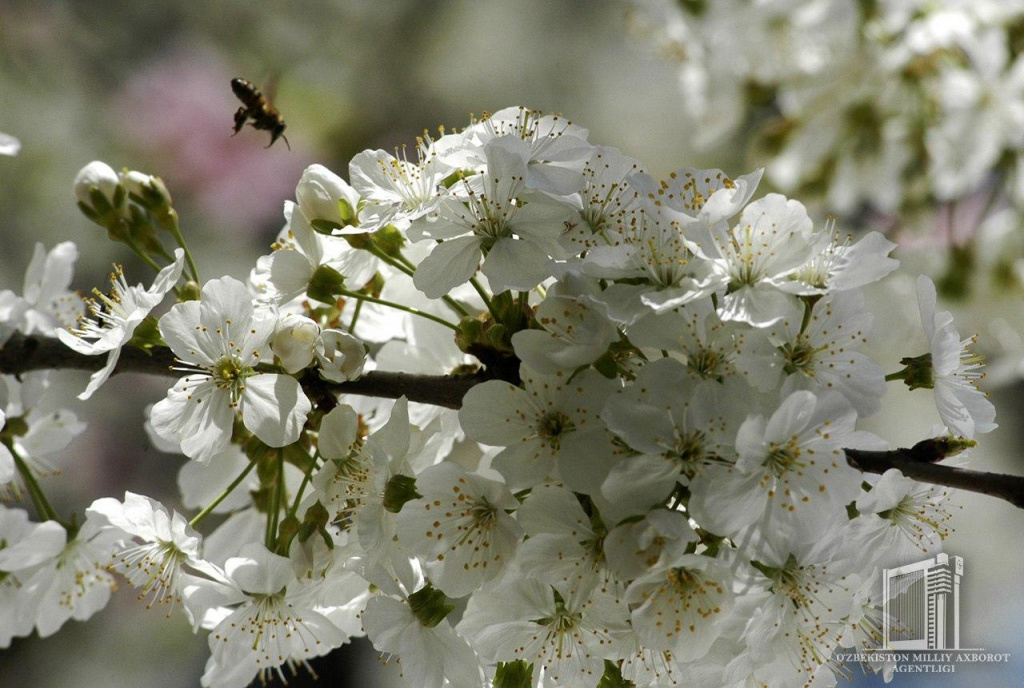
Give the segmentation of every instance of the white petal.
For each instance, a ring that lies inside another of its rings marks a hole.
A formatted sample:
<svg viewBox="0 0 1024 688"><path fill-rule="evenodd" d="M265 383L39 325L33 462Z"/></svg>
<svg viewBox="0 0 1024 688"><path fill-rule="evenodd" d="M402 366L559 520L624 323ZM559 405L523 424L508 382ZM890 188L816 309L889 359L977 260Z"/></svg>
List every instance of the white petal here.
<svg viewBox="0 0 1024 688"><path fill-rule="evenodd" d="M525 391L506 382L494 380L472 387L465 396L459 415L460 422L468 436L477 441L496 446L505 446L516 443L535 433L536 418L538 412Z"/></svg>
<svg viewBox="0 0 1024 688"><path fill-rule="evenodd" d="M467 282L475 273L480 260L482 239L477 237L460 237L445 241L434 248L430 255L423 259L417 267L413 279L415 287L430 298L441 298L456 287Z"/></svg>
<svg viewBox="0 0 1024 688"><path fill-rule="evenodd" d="M200 303L196 301L188 301L174 305L159 321L159 330L164 340L179 359L211 368L219 352L209 352L205 350L207 340L200 335Z"/></svg>
<svg viewBox="0 0 1024 688"><path fill-rule="evenodd" d="M482 270L495 294L508 290L526 291L535 287L552 273L552 263L547 252L538 244L529 240L515 240L508 237L497 240L485 259Z"/></svg>
<svg viewBox="0 0 1024 688"><path fill-rule="evenodd" d="M241 403L244 426L270 447L282 447L297 441L312 406L296 379L286 375L263 374L251 377L246 381Z"/></svg>

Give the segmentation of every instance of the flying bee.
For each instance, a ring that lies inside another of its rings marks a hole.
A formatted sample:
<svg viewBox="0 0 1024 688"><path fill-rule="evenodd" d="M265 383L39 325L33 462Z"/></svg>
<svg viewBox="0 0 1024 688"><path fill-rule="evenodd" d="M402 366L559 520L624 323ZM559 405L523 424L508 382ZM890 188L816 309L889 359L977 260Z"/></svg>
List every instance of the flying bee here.
<svg viewBox="0 0 1024 688"><path fill-rule="evenodd" d="M264 95L249 81L239 78L235 78L230 81L233 94L244 104L234 113L234 136L240 131L247 121L251 119L250 125L255 129L269 131L272 136L267 148L271 147L279 137L283 139L290 151L290 145L283 133L286 126L285 122L278 111Z"/></svg>

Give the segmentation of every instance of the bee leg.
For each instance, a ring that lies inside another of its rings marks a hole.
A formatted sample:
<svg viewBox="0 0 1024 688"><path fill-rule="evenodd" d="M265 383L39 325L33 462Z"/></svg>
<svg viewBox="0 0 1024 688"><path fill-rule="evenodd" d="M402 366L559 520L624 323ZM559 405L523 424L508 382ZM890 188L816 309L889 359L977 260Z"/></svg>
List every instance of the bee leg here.
<svg viewBox="0 0 1024 688"><path fill-rule="evenodd" d="M248 117L247 110L245 107L241 107L234 113L234 124L232 136L237 135L243 127Z"/></svg>
<svg viewBox="0 0 1024 688"><path fill-rule="evenodd" d="M268 148L274 144L279 137L284 139L287 147L290 151L290 145L285 137L283 135L284 123L277 125L270 129L271 133L271 138L270 142L266 148Z"/></svg>

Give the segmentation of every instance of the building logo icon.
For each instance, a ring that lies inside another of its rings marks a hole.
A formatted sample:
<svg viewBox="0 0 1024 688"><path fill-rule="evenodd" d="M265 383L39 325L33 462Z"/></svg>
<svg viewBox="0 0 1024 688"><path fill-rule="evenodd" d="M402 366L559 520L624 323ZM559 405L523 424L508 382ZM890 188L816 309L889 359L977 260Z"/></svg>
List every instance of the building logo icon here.
<svg viewBox="0 0 1024 688"><path fill-rule="evenodd" d="M963 575L963 558L940 553L934 557L904 566L883 570L883 649L888 650L933 650L960 649L959 623L960 619L960 582Z"/></svg>

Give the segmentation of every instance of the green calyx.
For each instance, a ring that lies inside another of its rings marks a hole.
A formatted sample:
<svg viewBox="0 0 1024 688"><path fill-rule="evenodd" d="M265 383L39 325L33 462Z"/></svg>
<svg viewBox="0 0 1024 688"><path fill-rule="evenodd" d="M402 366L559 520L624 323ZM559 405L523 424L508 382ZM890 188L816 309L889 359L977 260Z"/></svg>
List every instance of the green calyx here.
<svg viewBox="0 0 1024 688"><path fill-rule="evenodd" d="M399 474L392 477L385 486L383 505L386 510L391 513L399 513L406 502L423 497L416 490L416 482L414 477Z"/></svg>
<svg viewBox="0 0 1024 688"><path fill-rule="evenodd" d="M597 688L637 688L635 683L623 677L618 663L606 659L604 662L604 673L597 685Z"/></svg>
<svg viewBox="0 0 1024 688"><path fill-rule="evenodd" d="M344 288L345 277L335 269L327 265L321 265L316 269L311 277L307 291L309 297L321 302L331 304L335 303L337 297Z"/></svg>
<svg viewBox="0 0 1024 688"><path fill-rule="evenodd" d="M27 434L29 429L28 424L22 416L8 417L0 432L0 441L4 444L8 444L12 443L15 437L21 437Z"/></svg>
<svg viewBox="0 0 1024 688"><path fill-rule="evenodd" d="M409 596L408 600L412 613L425 628L432 628L438 625L454 609L454 605L448 603L448 598L428 582L427 585Z"/></svg>
<svg viewBox="0 0 1024 688"><path fill-rule="evenodd" d="M339 216L345 226L358 226L358 214L356 210L347 200L338 198L338 204Z"/></svg>
<svg viewBox="0 0 1024 688"><path fill-rule="evenodd" d="M501 662L498 664L493 682L493 688L532 688L533 663L528 663L524 660L517 660L509 662Z"/></svg>
<svg viewBox="0 0 1024 688"><path fill-rule="evenodd" d="M931 354L927 353L916 357L906 357L900 360L900 364L906 366L903 370L886 376L886 381L903 380L910 390L922 388L929 389L934 388L934 373Z"/></svg>
<svg viewBox="0 0 1024 688"><path fill-rule="evenodd" d="M158 216L162 216L168 213L172 207L172 201L171 196L165 184L161 178L150 175L147 181L138 185L138 193L129 193L129 198L142 207Z"/></svg>
<svg viewBox="0 0 1024 688"><path fill-rule="evenodd" d="M127 199L127 192L123 184L117 184L112 198L108 198L98 186L90 186L88 192L89 204L79 202L78 206L88 219L99 225L108 229L121 219L121 212Z"/></svg>
<svg viewBox="0 0 1024 688"><path fill-rule="evenodd" d="M158 328L158 322L156 318L152 316L148 316L136 327L132 337L126 345L142 349L148 352L152 347L163 345L164 343Z"/></svg>

